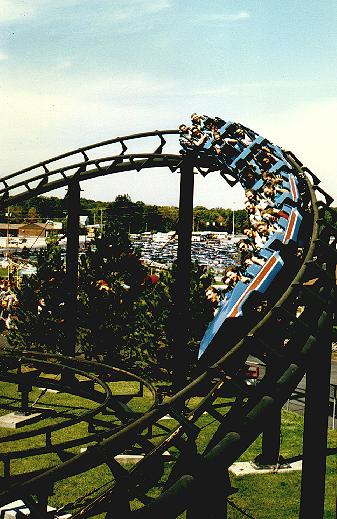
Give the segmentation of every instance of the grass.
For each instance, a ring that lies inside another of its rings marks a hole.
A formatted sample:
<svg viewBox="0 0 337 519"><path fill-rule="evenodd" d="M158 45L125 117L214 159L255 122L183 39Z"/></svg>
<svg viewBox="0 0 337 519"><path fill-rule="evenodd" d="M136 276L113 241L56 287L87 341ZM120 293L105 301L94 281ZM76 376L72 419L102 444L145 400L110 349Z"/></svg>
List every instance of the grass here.
<svg viewBox="0 0 337 519"><path fill-rule="evenodd" d="M232 477L232 485L239 489L238 493L233 495L230 499L254 519L297 519L299 515L300 492L301 486L301 472L297 471L290 473L285 473L281 470L272 474L253 475L242 477ZM303 418L291 412L282 411L282 427L281 432L282 436L281 451L282 456L286 459L301 457L302 449ZM328 446L334 453L327 456L325 508L324 518L335 518L336 510L336 457L337 431L328 430ZM248 461L254 459L261 449L261 437L243 454L239 461ZM241 517L239 514L230 517Z"/></svg>
<svg viewBox="0 0 337 519"><path fill-rule="evenodd" d="M242 477L231 476L231 484L239 490L230 497L230 501L237 507L245 512L247 516L256 519L293 519L298 518L301 481L301 472L285 473L281 471L267 475L259 474ZM88 500L94 492L113 481L113 477L107 465L103 464L94 469L55 484L54 493L50 500L51 506L59 507L67 503L71 504L78 500L82 502L82 496L88 494ZM301 456L302 448L303 418L288 411L282 411L282 432L281 454L287 459ZM78 415L93 405L89 400L62 393L46 393L38 404L54 407L61 421L70 416ZM329 430L328 447L335 453L327 456L325 513L324 519L335 517L336 454L337 432ZM55 466L61 461L56 453L19 460L14 460L11 464L11 472L15 474ZM207 414L203 414L197 422L201 429L198 439L198 450L202 453L219 424ZM70 437L80 437L88 433L85 422L77 425L57 432L54 439L61 442ZM15 384L2 383L0 387L3 404L19 407ZM239 461L251 461L261 452L261 436L242 455ZM158 496L173 466L173 462L166 462L163 475L159 483L148 493L153 497ZM130 403L135 411L144 412L150 403L150 394L146 390L144 398L133 398ZM14 449L31 448L32 442L36 445L43 445L44 438L40 435L33 439L21 440L14 443ZM114 383L116 392L134 392L138 386L131 383ZM228 517L232 519L241 519L244 515L229 505ZM158 443L163 437L163 428L155 426L153 442ZM13 445L0 442L0 454L13 450ZM178 423L174 419L162 421L163 427L171 429ZM80 446L58 454L62 456L79 453ZM0 436L12 436L16 431L0 428ZM19 430L34 430L42 425L38 423L29 425ZM54 422L56 418L48 417L43 421L43 425ZM112 417L102 412L99 418L107 421ZM133 508L141 507L142 503L135 499L132 504ZM177 450L173 448L169 450L173 457L177 455ZM32 402L38 393L37 389L31 396ZM188 404L193 405L198 401L194 399ZM2 409L1 415L9 411ZM131 464L124 467L130 470ZM221 403L226 404L226 400L222 399ZM179 517L185 519L185 513ZM104 516L99 514L97 518Z"/></svg>
<svg viewBox="0 0 337 519"><path fill-rule="evenodd" d="M0 278L7 278L8 280L8 267L0 267Z"/></svg>
<svg viewBox="0 0 337 519"><path fill-rule="evenodd" d="M299 515L300 492L301 486L301 471L287 473L280 471L270 474L260 474L238 477L231 475L231 485L239 490L229 498L235 507L228 505L228 519L241 519L245 516L237 508L245 513L248 517L256 519L297 519ZM303 418L289 411L282 411L281 454L285 459L300 458L302 451ZM325 508L324 519L336 518L336 458L337 432L330 430L328 434L328 447L333 453L327 457ZM203 427L199 436L199 451L202 451L214 432L217 424L207 415L203 415L198 422L199 426ZM252 461L261 451L261 435L247 450L238 461ZM153 497L159 494L160 488L156 492L152 493ZM186 515L182 514L178 519L185 519Z"/></svg>

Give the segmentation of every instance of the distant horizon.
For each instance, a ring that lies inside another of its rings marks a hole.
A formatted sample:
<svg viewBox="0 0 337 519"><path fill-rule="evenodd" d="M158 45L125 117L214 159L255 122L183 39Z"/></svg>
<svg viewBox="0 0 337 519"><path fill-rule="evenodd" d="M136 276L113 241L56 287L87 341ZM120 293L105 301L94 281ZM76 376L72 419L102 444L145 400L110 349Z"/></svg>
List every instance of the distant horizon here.
<svg viewBox="0 0 337 519"><path fill-rule="evenodd" d="M81 200L84 200L92 202L106 204L113 203L117 197L122 196L131 196L127 193L118 193L113 200L103 200L92 198L85 196L81 196ZM203 207L208 210L216 209L231 210L237 211L238 210L244 210L244 203L242 207L232 206L224 207L226 206L219 206L209 207L198 205L194 205L193 209L200 207ZM139 202L143 203L147 206L151 206L151 205L159 207L173 207L179 210L179 205L167 204L163 204L147 203L139 199L137 200L130 197L131 202L135 203ZM62 196L57 196L51 192L44 194L36 196L40 198L42 197L49 198L55 198L59 200L63 200L65 198ZM17 204L12 203L9 207L13 206L14 207L19 207L23 203L18 202ZM90 211L90 209L83 209L86 211ZM29 199L30 201L33 199Z"/></svg>

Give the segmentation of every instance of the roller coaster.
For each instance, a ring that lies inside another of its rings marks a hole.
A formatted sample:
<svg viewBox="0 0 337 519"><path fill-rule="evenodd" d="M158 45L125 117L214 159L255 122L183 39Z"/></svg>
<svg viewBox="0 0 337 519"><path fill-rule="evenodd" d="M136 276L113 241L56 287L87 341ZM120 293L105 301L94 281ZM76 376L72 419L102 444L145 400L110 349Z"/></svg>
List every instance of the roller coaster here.
<svg viewBox="0 0 337 519"><path fill-rule="evenodd" d="M41 391L54 390L82 397L90 406L75 413L60 412L52 415L53 422L0 438L3 471L0 507L21 499L34 518L62 517L174 518L186 512L188 518L226 518L228 499L233 492L228 469L262 433L265 440L259 461L263 466L279 463L280 410L306 372L307 383L300 518L321 517L325 491L312 492L312 484L321 489L325 474L325 458L332 328L335 301L336 231L336 216L331 207L333 200L320 186L320 180L294 156L241 124L221 121L218 130L222 149L211 134L196 146L188 144L179 151L178 130L156 131L119 137L72 151L0 178L0 204L2 208L61 187L78 188L80 182L100 176L152 168L168 168L171 173L181 172L181 181L193 183L193 175L198 172L204 176L218 170L229 185L240 184L261 194L264 184L263 173L270 172L279 176L283 190L275 198L275 206L280 212L277 230L268 237L260 251L263 265L252 265L244 272L246 281L239 281L226 296L200 343L198 367L193 379L180 386L173 395L164 398L145 380L117 368L79 359L71 355L51 355L33 352L2 351L0 358L0 380L16 385L21 396L20 411L33 411L29 396L33 389ZM73 477L81 475L90 481L90 470L102 466L109 479L99 488L84 491L78 482L78 499L52 510L49 505L58 488L73 484ZM265 375L253 386L246 386L244 373L246 362L251 354L266 365ZM197 443L202 430L202 416L206 413L217 423L215 433L201 453ZM129 380L138 388L131 395L118 395L118 380ZM129 452L141 452L142 456L130 467L122 464L119 456ZM180 216L185 220L185 237L191 237L190 217L184 213L187 207L181 199ZM151 395L150 407L140 409L131 405L145 394ZM29 458L35 468L27 472L14 463ZM50 452L56 456L53 467L45 467L41 459ZM11 409L11 401L5 394L2 398L2 408ZM82 436L72 437L73 426L80 424ZM39 440L32 448L29 441L33 436ZM241 131L249 137L244 141L239 136ZM85 446L79 454L70 450ZM266 152L271 160L264 160ZM76 238L72 246L76 252Z"/></svg>

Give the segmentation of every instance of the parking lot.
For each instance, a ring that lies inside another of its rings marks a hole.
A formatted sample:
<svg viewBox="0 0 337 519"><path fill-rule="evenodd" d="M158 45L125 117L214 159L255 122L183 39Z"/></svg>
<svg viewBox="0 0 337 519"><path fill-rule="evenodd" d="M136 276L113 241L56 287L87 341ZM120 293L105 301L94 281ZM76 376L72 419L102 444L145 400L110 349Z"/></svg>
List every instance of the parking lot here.
<svg viewBox="0 0 337 519"><path fill-rule="evenodd" d="M235 243L240 238L238 236L229 240L225 240L217 238L205 239L198 241L192 241L191 248L191 253L192 261L196 261L201 265L213 270L215 274L221 274L225 267L228 265L237 263L238 255ZM141 258L147 266L171 267L173 262L176 261L178 244L176 235L172 239L160 240L156 239L156 235L146 236L141 235L132 239L133 246L140 254Z"/></svg>

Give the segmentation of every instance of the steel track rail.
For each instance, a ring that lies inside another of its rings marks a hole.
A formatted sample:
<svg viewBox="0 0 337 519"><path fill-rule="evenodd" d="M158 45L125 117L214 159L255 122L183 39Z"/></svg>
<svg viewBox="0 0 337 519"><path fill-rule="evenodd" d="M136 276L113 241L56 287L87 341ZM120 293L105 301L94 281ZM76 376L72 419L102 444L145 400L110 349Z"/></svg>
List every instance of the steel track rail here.
<svg viewBox="0 0 337 519"><path fill-rule="evenodd" d="M107 382L124 379L137 382L148 389L152 396L152 407L159 401L155 388L143 378L121 369L99 363L69 358L56 354L52 355L34 352L22 352L19 356L10 351L3 351L0 357L1 365L0 380L21 385L49 388L82 397L99 403L99 405L78 415L74 418L66 418L61 422L14 434L0 438L0 444L8 445L5 453L0 454L0 458L5 466L4 473L9 484L9 465L12 460L40 455L80 446L105 437L111 435L111 428L107 421L105 431L96 432L94 426L95 417L107 410L113 411L118 419L118 423L113 424L112 429L117 430L125 425L123 418L129 423L138 415L124 417L116 409L117 402ZM75 440L71 438L64 441L56 441L51 438L55 433L69 429L78 423L88 423L88 434ZM12 448L11 445L18 441L40 436L45 436L45 445L37 448L29 447L24 449ZM28 379L22 373L23 365L38 370L38 376ZM72 384L66 385L64 380L46 379L47 374L64 376L71 375ZM81 382L74 377L81 377ZM96 384L101 389L94 388ZM104 377L107 381L98 377ZM36 408L37 413L40 408Z"/></svg>
<svg viewBox="0 0 337 519"><path fill-rule="evenodd" d="M139 171L143 169L168 167L172 172L176 171L183 162L181 155L176 153L165 153L164 149L167 144L167 137L175 137L179 132L175 130L152 131L114 138L68 152L2 177L0 181L0 209L69 185L74 175L81 181L120 172L133 171ZM204 175L215 168L204 160L196 159L196 169ZM137 145L151 147L152 151L140 153L132 153L127 146L136 141ZM104 149L108 153L100 157L90 158L91 153ZM111 146L120 145L122 152L111 154ZM153 139L159 139L159 144L152 143Z"/></svg>
<svg viewBox="0 0 337 519"><path fill-rule="evenodd" d="M125 449L144 429L154 425L163 415L169 412L176 412L183 424L184 416L179 414L178 410L188 397L196 393L199 385L209 382L209 393L197 410L187 417L187 423L172 431L170 436L176 441L177 437L182 435L193 421L197 417L207 408L211 408L227 375L231 381L233 369L226 371L226 367L231 360L236 365L235 357L239 356L242 361L242 351L245 351L244 359L247 354L247 340L243 340L214 365L213 368L204 373L180 392L165 403L142 417L126 428L104 441L94 449L94 455L81 455L44 475L40 476L24 484L22 490L24 494L36 485L40 485L47 481L56 481L63 477L86 470L95 465L93 458L105 463L107 459ZM318 238L318 228L315 222L311 236L311 242L303 265L294 280L294 284L299 283L301 279L308 277L306 265L311 262L315 252L316 242ZM272 311L251 331L249 342L251 347L253 343L252 337L261 330L263 335L264 326L276 312ZM290 299L295 290L293 285L286 292L275 306L276 308L283 307L282 305ZM161 454L163 446L152 447L147 458L141 463L140 467L148 464L152 456ZM120 483L109 491L108 495L99 499L99 506L113 495L121 493ZM94 513L96 505L92 504L90 510L83 510L79 516L84 517ZM131 473L131 480L135 477L134 486L142 470L135 468ZM166 448L170 445L170 441L166 439L163 443ZM214 377L221 378L212 384ZM19 491L18 487L14 492L13 496ZM254 408L250 403L251 413Z"/></svg>
<svg viewBox="0 0 337 519"><path fill-rule="evenodd" d="M12 205L69 185L72 181L75 174L78 181L83 181L116 173L132 171L140 171L143 169L168 167L173 171L177 169L182 161L180 156L172 154L134 154L121 157L117 155L91 161L83 162L59 168L46 174L40 174L28 180L21 180L13 184L0 189L0 207L4 208ZM107 162L112 162L107 167L103 164ZM96 166L95 168L87 170L86 168L92 166ZM53 177L61 177L54 180Z"/></svg>
<svg viewBox="0 0 337 519"><path fill-rule="evenodd" d="M78 148L69 152L56 156L52 158L35 164L31 166L5 176L0 180L5 186L10 179L18 177L25 173L29 173L40 168L46 168L46 173L50 173L47 166L61 160L78 155L82 155L86 161L90 160L87 153L100 148L114 144L120 144L122 148L120 155L121 156L128 150L127 145L125 145L125 141L131 141L138 140L150 137L159 137L160 143L155 152L160 153L166 143L165 136L170 135L176 135L180 132L176 130L163 130L161 131L156 131L133 134L121 137L118 137L87 146Z"/></svg>
<svg viewBox="0 0 337 519"><path fill-rule="evenodd" d="M247 339L242 340L208 370L207 374L203 374L199 380L192 383L200 383L204 376L211 373L214 377L218 376L224 383L224 377L230 373L226 367L238 355L243 351L247 351L247 344L249 349L250 353L257 355L261 352L259 335L261 336L269 321L273 320L275 326L277 326L277 318L275 321L275 316L281 307L287 306L292 299L297 296L298 291L298 287L303 279L308 279L307 264L311 262L315 254L316 244L319 228L317 223L318 217L317 205L314 203L314 223L311 236L311 241L306 256L300 269L287 291L279 300L271 311L265 316L263 320L254 327L249 334ZM258 390L245 404L242 408L236 408L234 413L228 417L233 421L233 416L238 423L247 421L248 412L253 413L256 405L261 405L257 403L259 393L263 395L265 388L271 389L271 381L267 378L265 382L259 384ZM81 510L81 511L73 517L90 517L94 511L103 509L102 502L116 501L118 503L123 490L115 487L108 491L95 502ZM168 499L172 499L173 507L178 506L173 495L177 491L174 486L174 491L170 490L163 494L163 497L159 499L158 503L163 502L163 506L158 510L159 504L153 505L154 514L160 514L155 517L176 517L176 515L169 515L166 507L168 506L167 497L174 493ZM187 479L191 483L187 483L183 476L181 483L185 498L180 494L178 500L180 504L185 503L179 511L179 513L183 512L187 506L186 496L191 495L187 487L193 484L193 493L195 490L195 481ZM281 352L277 351L277 361L280 366L278 370L273 369L274 377L282 377L282 369L286 364L286 359L281 364L282 357ZM209 399L201 404L196 415L197 417L207 408L210 413L209 404L214 403L215 397L211 403ZM131 473L132 484L135 488L137 479L143 470L135 468ZM152 518L152 505L149 508L145 507L143 512L139 511L133 513L147 518L148 512ZM260 425L260 430L254 427L251 442L262 432L262 419ZM308 187L312 201L314 202L315 194L308 182ZM279 332L281 335L286 323L283 318ZM157 447L153 452L157 455L163 450ZM219 422L221 427L221 421L226 421L226 417L222 417ZM299 370L300 376L299 381L303 375L303 370ZM291 394L294 385L288 386ZM230 424L226 423L225 428L231 429ZM289 314L288 319L293 318L296 322L293 315ZM211 395L215 396L215 386ZM163 443L167 449L169 442ZM183 397L183 399L188 397L188 392ZM171 400L167 405L174 405ZM249 446L245 444L243 451ZM197 476L203 478L202 473ZM239 456L235 455L233 461ZM298 347L295 354L298 355ZM186 387L181 393L185 393ZM180 427L180 433L184 432ZM184 464L187 464L187 460L184 460ZM207 471L207 479L210 474ZM212 416L217 415L211 412ZM298 326L297 321L294 326ZM172 397L174 402L176 397ZM135 481L132 476L136 476ZM246 355L242 356L245 360ZM273 328L275 334L276 328Z"/></svg>
<svg viewBox="0 0 337 519"><path fill-rule="evenodd" d="M216 477L233 463L257 437L262 431L261 424L265 422L275 407L282 406L293 389L295 389L305 372L311 357L319 347L319 340L332 307L335 278L322 268L329 255L323 255L318 243L325 233L325 244L330 244L332 236L335 240L331 251L336 258L336 229L332 229L324 219L324 215L329 209L325 202L321 203L317 202L315 194L316 185L312 188L309 183L309 188L313 205L314 225L307 256L293 283L263 321L274 320L273 334L278 335L287 323L297 333L301 332L300 339L292 350L287 344L288 354L282 356L282 351L273 351L280 369L273 371L273 380L267 378L260 383L252 402L248 402L238 411L236 419L222 428L222 433L216 443L212 439L204 457L202 469L186 472L167 490L155 501L132 514L138 518L167 517L175 517L190 507L195 508L195 496L202 493L202 500L206 505L204 510L206 514L209 503L207 499L212 497L208 490L216 485ZM261 342L266 322L260 322L250 334L249 343L256 341L257 351L261 353ZM304 283L314 275L325 275L319 290L307 290ZM304 311L300 318L296 318L295 305L290 303L301 295L296 304L304 305ZM203 516L203 503L197 499L197 517ZM313 297L316 308L312 311ZM281 327L277 328L277 320L280 320ZM288 310L293 305L293 314ZM326 199L330 204L330 196ZM267 348L272 345L264 344ZM291 337L291 328L288 332ZM327 228L332 232L326 232Z"/></svg>
<svg viewBox="0 0 337 519"><path fill-rule="evenodd" d="M38 490L52 486L54 482L82 472L100 464L108 464L115 482L111 488L73 517L89 517L104 510L109 514L109 508L120 517L127 517L130 513L144 517L173 517L193 504L192 491L198 490L205 479L216 482L213 476L237 458L261 432L264 417L287 398L305 370L309 353L314 350L326 317L325 309L330 305L332 285L324 266L327 254L331 253L330 237L326 240L326 229L324 217L329 201L326 196L323 203L317 202L315 192L319 190L317 178L312 176L314 187L307 179L307 189L310 196L313 217L309 246L304 259L289 287L260 322L253 327L247 337L241 340L215 363L179 392L132 423L97 444L90 450L20 485L15 485L0 494L0 504L19 497L29 500ZM181 475L170 480L162 496L149 505L146 495L151 485L142 483L142 478L156 463L162 470L162 462L158 461L163 451L173 445L180 450L184 465L191 468L188 475L181 471ZM193 445L199 431L196 421L206 409L218 419L219 427L216 438L212 439L201 460L195 452L188 456L184 455L187 445ZM268 373L250 394L244 386L240 371L249 353L257 355L268 355ZM146 167L151 167L169 159L174 169L178 163L178 156L164 156L160 152L159 156L130 155L126 162L115 164L116 169L102 174ZM171 431L159 446L147 441L142 441L143 432L152 427L167 413L171 414L180 425ZM148 454L126 477L125 471L113 458L128 447L140 442ZM238 403L229 413L222 415L216 412L215 405L216 399L228 385L236 391ZM279 328L281 337L288 341L287 348L281 349L272 345L270 339L270 323ZM186 400L206 388L206 395L194 410L182 413ZM93 172L85 170L90 159L85 157L84 163L74 163L79 175L96 175L99 169ZM321 273L323 281L320 287L307 288L304 284L316 274ZM134 495L143 500L144 507L138 511L130 512L129 503ZM48 176L47 190L67 184L70 180L66 178L50 182ZM299 174L303 175L302 165L289 155ZM7 204L9 192L7 183L3 190L3 203ZM314 314L309 307L308 300L314 296L316 302ZM301 304L305 308L300 318L296 318L296 308ZM36 503L41 518L45 517L42 504ZM32 190L18 196L35 196L36 190ZM293 331L300 332L298 341L292 339ZM28 168L17 173L26 173L34 168ZM114 142L123 142L126 138L117 138ZM88 150L82 148L68 155ZM25 182L19 181L17 187L25 186ZM37 180L41 182L46 175L40 175ZM6 181L17 176L13 173ZM188 438L181 442L183 434Z"/></svg>

